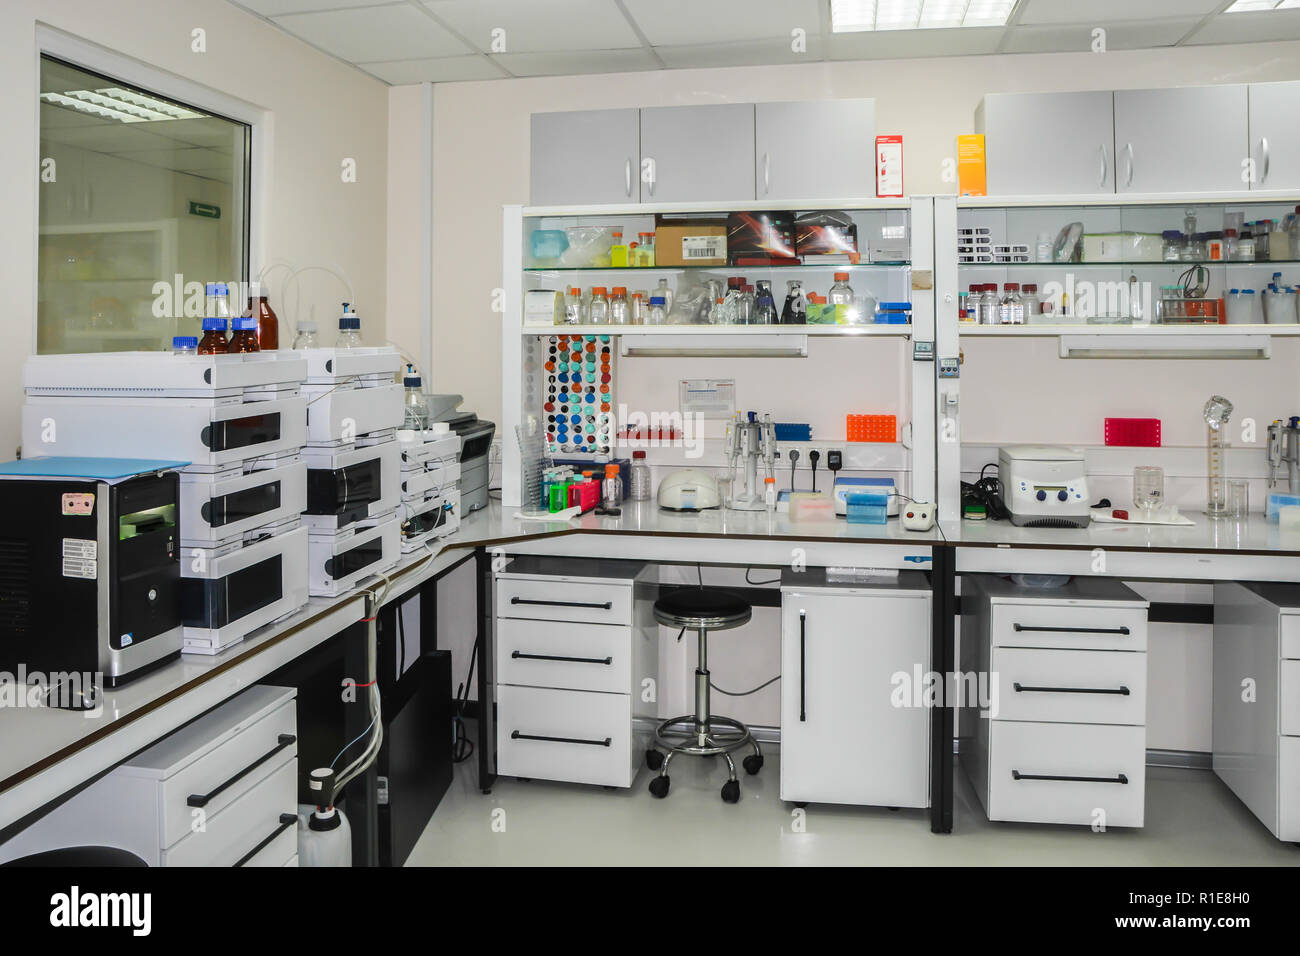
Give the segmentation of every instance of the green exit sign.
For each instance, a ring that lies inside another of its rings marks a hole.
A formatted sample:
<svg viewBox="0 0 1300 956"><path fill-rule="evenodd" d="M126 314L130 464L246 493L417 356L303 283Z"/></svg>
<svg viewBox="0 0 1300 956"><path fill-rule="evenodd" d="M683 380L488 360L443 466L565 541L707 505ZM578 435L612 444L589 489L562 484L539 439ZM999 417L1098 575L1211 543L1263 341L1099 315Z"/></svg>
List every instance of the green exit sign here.
<svg viewBox="0 0 1300 956"><path fill-rule="evenodd" d="M218 220L221 216L221 210L219 206L213 204L189 201L189 212L191 215Z"/></svg>

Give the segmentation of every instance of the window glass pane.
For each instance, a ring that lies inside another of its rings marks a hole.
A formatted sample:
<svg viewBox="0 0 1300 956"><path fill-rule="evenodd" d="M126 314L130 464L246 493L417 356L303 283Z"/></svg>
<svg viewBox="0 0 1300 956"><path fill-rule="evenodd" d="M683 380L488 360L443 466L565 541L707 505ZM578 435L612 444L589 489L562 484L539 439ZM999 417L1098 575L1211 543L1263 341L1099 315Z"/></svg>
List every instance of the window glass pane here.
<svg viewBox="0 0 1300 956"><path fill-rule="evenodd" d="M248 275L248 194L251 127L47 57L42 57L40 100L40 184L38 261L37 350L42 353L169 349L173 335L200 335L204 282L245 283ZM246 303L232 291L232 311L240 315Z"/></svg>

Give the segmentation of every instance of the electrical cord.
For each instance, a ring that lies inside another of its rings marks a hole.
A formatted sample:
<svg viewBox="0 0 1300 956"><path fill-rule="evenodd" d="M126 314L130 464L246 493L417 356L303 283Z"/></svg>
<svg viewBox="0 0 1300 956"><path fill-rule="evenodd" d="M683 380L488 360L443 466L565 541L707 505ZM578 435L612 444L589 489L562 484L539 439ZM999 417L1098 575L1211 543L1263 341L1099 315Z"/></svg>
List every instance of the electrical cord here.
<svg viewBox="0 0 1300 956"><path fill-rule="evenodd" d="M747 567L745 573L745 581L752 586L764 586L779 583L781 579L779 577L765 581L754 581L751 579L752 567Z"/></svg>
<svg viewBox="0 0 1300 956"><path fill-rule="evenodd" d="M738 692L733 692L722 689L711 681L709 683L710 688L719 693L731 697L742 697L751 695L759 691L781 679L779 674L750 690Z"/></svg>
<svg viewBox="0 0 1300 956"><path fill-rule="evenodd" d="M1010 514L1004 503L1000 479L996 476L986 476L985 472L991 467L995 467L997 463L988 463L981 469L979 478L975 483L961 482L961 498L963 513L967 504L974 504L983 506L988 517L1009 520Z"/></svg>

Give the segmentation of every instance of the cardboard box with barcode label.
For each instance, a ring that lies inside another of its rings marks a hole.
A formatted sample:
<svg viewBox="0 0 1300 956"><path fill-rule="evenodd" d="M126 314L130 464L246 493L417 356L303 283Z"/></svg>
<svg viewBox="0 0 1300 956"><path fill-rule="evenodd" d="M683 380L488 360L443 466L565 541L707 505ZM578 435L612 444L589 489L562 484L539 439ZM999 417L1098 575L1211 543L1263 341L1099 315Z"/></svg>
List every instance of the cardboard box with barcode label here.
<svg viewBox="0 0 1300 956"><path fill-rule="evenodd" d="M725 223L714 222L705 224L660 223L656 228L655 243L655 266L722 266L727 264L727 227Z"/></svg>

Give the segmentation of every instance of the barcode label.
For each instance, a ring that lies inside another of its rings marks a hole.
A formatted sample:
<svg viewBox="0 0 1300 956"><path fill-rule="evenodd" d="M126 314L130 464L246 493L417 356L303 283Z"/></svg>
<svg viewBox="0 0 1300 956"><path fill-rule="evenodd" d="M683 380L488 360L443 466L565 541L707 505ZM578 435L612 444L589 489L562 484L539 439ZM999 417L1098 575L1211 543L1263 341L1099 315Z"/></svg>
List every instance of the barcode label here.
<svg viewBox="0 0 1300 956"><path fill-rule="evenodd" d="M687 260L725 258L725 236L716 235L714 236L683 236L682 241L682 258Z"/></svg>

